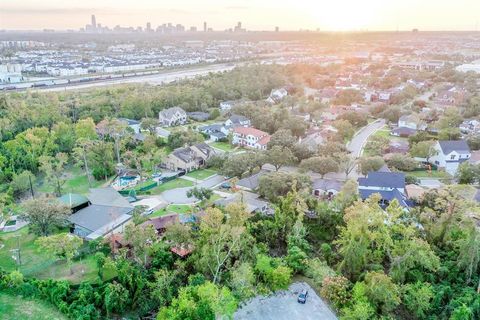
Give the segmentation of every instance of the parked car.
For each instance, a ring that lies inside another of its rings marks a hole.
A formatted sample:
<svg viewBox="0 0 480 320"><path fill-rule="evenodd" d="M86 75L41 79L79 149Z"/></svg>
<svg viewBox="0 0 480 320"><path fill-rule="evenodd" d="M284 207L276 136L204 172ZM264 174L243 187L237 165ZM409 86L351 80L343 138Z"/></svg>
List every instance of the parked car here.
<svg viewBox="0 0 480 320"><path fill-rule="evenodd" d="M298 303L300 303L305 304L307 299L308 294L308 290L304 289L303 289L298 296L298 300L297 298Z"/></svg>

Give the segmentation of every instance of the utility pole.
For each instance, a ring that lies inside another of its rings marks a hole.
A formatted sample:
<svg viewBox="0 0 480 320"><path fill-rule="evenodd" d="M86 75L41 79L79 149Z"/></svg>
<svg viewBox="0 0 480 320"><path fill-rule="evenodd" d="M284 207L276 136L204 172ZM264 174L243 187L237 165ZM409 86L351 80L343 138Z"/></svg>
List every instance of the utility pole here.
<svg viewBox="0 0 480 320"><path fill-rule="evenodd" d="M31 177L29 174L29 181L31 194L33 199L35 198L34 191L33 192L33 187L31 179Z"/></svg>

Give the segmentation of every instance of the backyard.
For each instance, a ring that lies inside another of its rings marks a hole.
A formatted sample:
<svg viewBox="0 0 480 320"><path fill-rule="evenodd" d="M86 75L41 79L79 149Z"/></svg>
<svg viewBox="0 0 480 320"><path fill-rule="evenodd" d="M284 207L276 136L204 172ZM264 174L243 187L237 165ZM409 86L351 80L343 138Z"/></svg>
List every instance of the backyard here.
<svg viewBox="0 0 480 320"><path fill-rule="evenodd" d="M0 293L0 319L17 320L27 320L31 319L40 320L61 320L68 318L62 314L53 307L44 302L36 300L24 298L20 296L14 296L3 293Z"/></svg>
<svg viewBox="0 0 480 320"><path fill-rule="evenodd" d="M417 178L424 178L445 179L450 179L453 177L447 173L447 172L439 170L433 170L429 171L425 170L418 170L420 171L415 171L405 172L406 175L413 176Z"/></svg>
<svg viewBox="0 0 480 320"><path fill-rule="evenodd" d="M199 169L201 170L197 170L187 173L186 176L189 177L200 180L204 180L216 174L217 174L217 172L213 170L209 169Z"/></svg>
<svg viewBox="0 0 480 320"><path fill-rule="evenodd" d="M153 218L175 213L178 214L187 214L192 212L192 206L188 205L170 205L165 208L156 211L147 217L152 218Z"/></svg>
<svg viewBox="0 0 480 320"><path fill-rule="evenodd" d="M17 231L5 233L0 233L0 243L4 245L0 250L0 267L4 269L8 272L15 270L17 266L15 261L12 257L12 250L20 247L21 263L18 269L27 277L36 277L40 279L44 279L51 278L68 280L73 283L79 283L83 281L87 281L94 282L98 281L97 268L93 255L74 261L72 266L73 274L71 274L70 269L64 260L59 260L41 251L35 243L37 236L28 233L28 226Z"/></svg>
<svg viewBox="0 0 480 320"><path fill-rule="evenodd" d="M83 170L76 167L72 167L66 171L65 176L66 174L67 179L65 183L62 187L63 193L72 193L87 194L90 188L88 183L88 179ZM52 185L48 183L41 179L37 185L37 190L43 193L52 193L55 191ZM105 183L105 181L96 181L92 176L92 188L96 188L99 187Z"/></svg>
<svg viewBox="0 0 480 320"><path fill-rule="evenodd" d="M165 191L178 188L189 187L193 186L195 184L191 181L183 179L177 179L179 178L172 180L171 180L165 183L163 183L154 188L150 190L149 191L150 194L160 194Z"/></svg>
<svg viewBox="0 0 480 320"><path fill-rule="evenodd" d="M215 142L211 143L211 146L215 148L219 149L223 151L228 152L234 151L235 147L230 144L231 143L225 142Z"/></svg>

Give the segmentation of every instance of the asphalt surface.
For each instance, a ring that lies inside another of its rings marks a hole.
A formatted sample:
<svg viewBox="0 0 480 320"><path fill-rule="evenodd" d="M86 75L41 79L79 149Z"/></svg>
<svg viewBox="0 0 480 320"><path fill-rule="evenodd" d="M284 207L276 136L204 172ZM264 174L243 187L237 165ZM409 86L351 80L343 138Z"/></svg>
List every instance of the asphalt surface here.
<svg viewBox="0 0 480 320"><path fill-rule="evenodd" d="M370 135L371 135L383 127L386 123L384 119L380 119L373 122L359 130L347 146L347 149L351 152L354 157L360 157L364 146L366 143Z"/></svg>
<svg viewBox="0 0 480 320"><path fill-rule="evenodd" d="M186 187L184 188L179 188L165 191L161 195L162 199L169 203L180 204L191 204L199 201L195 198L188 198L187 192L194 187ZM225 178L219 175L215 176L200 182L195 186L201 189L201 187L206 188L212 188L224 182Z"/></svg>
<svg viewBox="0 0 480 320"><path fill-rule="evenodd" d="M99 87L113 85L132 83L147 83L153 85L159 85L172 82L183 79L189 79L198 76L206 75L212 72L216 73L231 70L235 68L235 65L229 64L213 64L215 65L210 65L178 70L169 71L153 75L137 76L112 80L98 81L64 86L46 87L31 89L29 90L40 91L59 91L72 90L85 89L93 87Z"/></svg>
<svg viewBox="0 0 480 320"><path fill-rule="evenodd" d="M234 314L233 318L236 320L322 320L337 320L335 314L330 310L328 306L315 292L308 284L302 282L292 284L288 290L278 292L273 295L266 297L261 296L253 298L249 301ZM305 304L301 304L297 302L298 293L304 288L308 290L308 296Z"/></svg>

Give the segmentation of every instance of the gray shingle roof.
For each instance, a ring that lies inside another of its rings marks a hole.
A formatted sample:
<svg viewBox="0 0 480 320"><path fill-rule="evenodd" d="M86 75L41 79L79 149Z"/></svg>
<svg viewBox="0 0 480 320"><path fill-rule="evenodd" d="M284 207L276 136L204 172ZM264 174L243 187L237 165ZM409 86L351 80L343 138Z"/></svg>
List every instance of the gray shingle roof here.
<svg viewBox="0 0 480 320"><path fill-rule="evenodd" d="M133 208L130 204L127 199L122 196L114 189L110 187L105 188L98 188L90 189L90 193L87 197L93 205L109 206L120 207Z"/></svg>
<svg viewBox="0 0 480 320"><path fill-rule="evenodd" d="M186 116L186 113L182 108L178 107L171 107L173 108L166 109L161 111L160 113L161 117L166 119L170 119L178 112L179 112L183 115L185 114Z"/></svg>
<svg viewBox="0 0 480 320"><path fill-rule="evenodd" d="M126 216L133 211L133 208L123 207L117 207L98 205L92 205L80 210L74 214L70 215L68 219L70 222L89 230L93 232L109 224L118 220L127 220L130 218Z"/></svg>
<svg viewBox="0 0 480 320"><path fill-rule="evenodd" d="M447 155L454 151L458 152L459 153L469 153L470 149L466 141L462 140L457 140L459 141L439 141L439 143L440 147L445 155Z"/></svg>
<svg viewBox="0 0 480 320"><path fill-rule="evenodd" d="M359 178L358 181L360 187L364 186L365 187L374 187L397 188L405 188L405 174L396 172L369 172L367 178Z"/></svg>

